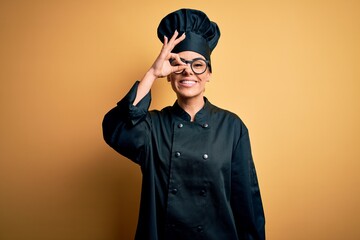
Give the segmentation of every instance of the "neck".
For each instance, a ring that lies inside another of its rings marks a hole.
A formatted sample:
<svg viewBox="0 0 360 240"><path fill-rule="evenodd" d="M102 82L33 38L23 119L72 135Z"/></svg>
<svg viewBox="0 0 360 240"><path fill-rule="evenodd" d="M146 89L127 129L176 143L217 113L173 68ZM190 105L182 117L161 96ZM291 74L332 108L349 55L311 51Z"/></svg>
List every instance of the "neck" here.
<svg viewBox="0 0 360 240"><path fill-rule="evenodd" d="M190 115L191 119L191 121L194 121L196 113L202 109L205 103L203 97L199 98L193 99L192 98L188 99L178 98L177 101L180 107Z"/></svg>

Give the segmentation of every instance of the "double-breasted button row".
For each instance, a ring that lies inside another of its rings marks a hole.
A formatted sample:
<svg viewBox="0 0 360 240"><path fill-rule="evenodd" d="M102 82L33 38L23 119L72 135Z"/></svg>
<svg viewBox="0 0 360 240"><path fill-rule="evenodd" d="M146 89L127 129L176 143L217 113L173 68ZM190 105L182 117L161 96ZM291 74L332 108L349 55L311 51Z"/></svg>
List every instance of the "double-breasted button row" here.
<svg viewBox="0 0 360 240"><path fill-rule="evenodd" d="M205 152L203 155L203 159L206 160L209 158L209 154L208 156ZM180 157L181 156L181 152L175 152L175 157Z"/></svg>
<svg viewBox="0 0 360 240"><path fill-rule="evenodd" d="M201 125L203 128L208 128L209 126L209 124L207 123L205 123ZM181 123L180 122L177 126L179 127L177 128L182 128L185 126Z"/></svg>
<svg viewBox="0 0 360 240"><path fill-rule="evenodd" d="M175 224L171 223L169 223L166 225L170 228L175 228Z"/></svg>
<svg viewBox="0 0 360 240"><path fill-rule="evenodd" d="M208 154L204 153L206 154L203 154L202 158L205 160L207 160L209 158ZM175 157L180 157L181 155L182 154L178 151L176 152L175 153Z"/></svg>

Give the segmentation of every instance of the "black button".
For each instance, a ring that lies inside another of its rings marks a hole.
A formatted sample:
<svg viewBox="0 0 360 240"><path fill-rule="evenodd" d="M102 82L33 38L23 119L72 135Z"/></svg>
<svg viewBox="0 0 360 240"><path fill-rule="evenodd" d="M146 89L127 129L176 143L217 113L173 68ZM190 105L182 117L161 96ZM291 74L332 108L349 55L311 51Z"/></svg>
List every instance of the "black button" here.
<svg viewBox="0 0 360 240"><path fill-rule="evenodd" d="M208 159L209 156L206 154L204 154L203 157L203 159L206 159L204 160Z"/></svg>
<svg viewBox="0 0 360 240"><path fill-rule="evenodd" d="M203 126L203 128L208 128L209 127L208 123L204 123Z"/></svg>
<svg viewBox="0 0 360 240"><path fill-rule="evenodd" d="M181 153L180 152L176 152L175 155L176 157L180 157L181 155Z"/></svg>
<svg viewBox="0 0 360 240"><path fill-rule="evenodd" d="M203 232L203 228L200 224L197 228L198 233L199 232Z"/></svg>
<svg viewBox="0 0 360 240"><path fill-rule="evenodd" d="M175 188L170 191L174 194L176 194L178 191L178 189Z"/></svg>
<svg viewBox="0 0 360 240"><path fill-rule="evenodd" d="M203 188L200 192L201 196L206 196L206 190L204 189Z"/></svg>
<svg viewBox="0 0 360 240"><path fill-rule="evenodd" d="M182 122L181 124L180 122L178 125L178 128L182 128L183 126Z"/></svg>

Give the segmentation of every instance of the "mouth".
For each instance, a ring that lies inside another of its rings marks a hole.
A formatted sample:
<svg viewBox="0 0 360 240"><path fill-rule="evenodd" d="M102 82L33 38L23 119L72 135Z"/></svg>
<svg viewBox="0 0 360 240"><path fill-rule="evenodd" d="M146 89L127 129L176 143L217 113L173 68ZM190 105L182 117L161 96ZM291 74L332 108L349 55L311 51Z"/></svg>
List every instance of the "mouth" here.
<svg viewBox="0 0 360 240"><path fill-rule="evenodd" d="M197 82L198 81L192 80L180 80L179 82L181 86L189 87L194 86Z"/></svg>

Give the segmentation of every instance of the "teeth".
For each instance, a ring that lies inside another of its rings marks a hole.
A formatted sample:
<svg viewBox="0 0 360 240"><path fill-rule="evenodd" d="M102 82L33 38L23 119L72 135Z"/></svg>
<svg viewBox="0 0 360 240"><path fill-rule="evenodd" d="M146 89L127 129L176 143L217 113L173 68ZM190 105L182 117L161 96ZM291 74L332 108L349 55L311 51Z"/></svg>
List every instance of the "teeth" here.
<svg viewBox="0 0 360 240"><path fill-rule="evenodd" d="M194 81L186 80L184 80L182 81L180 82L186 84L192 84L196 82Z"/></svg>

